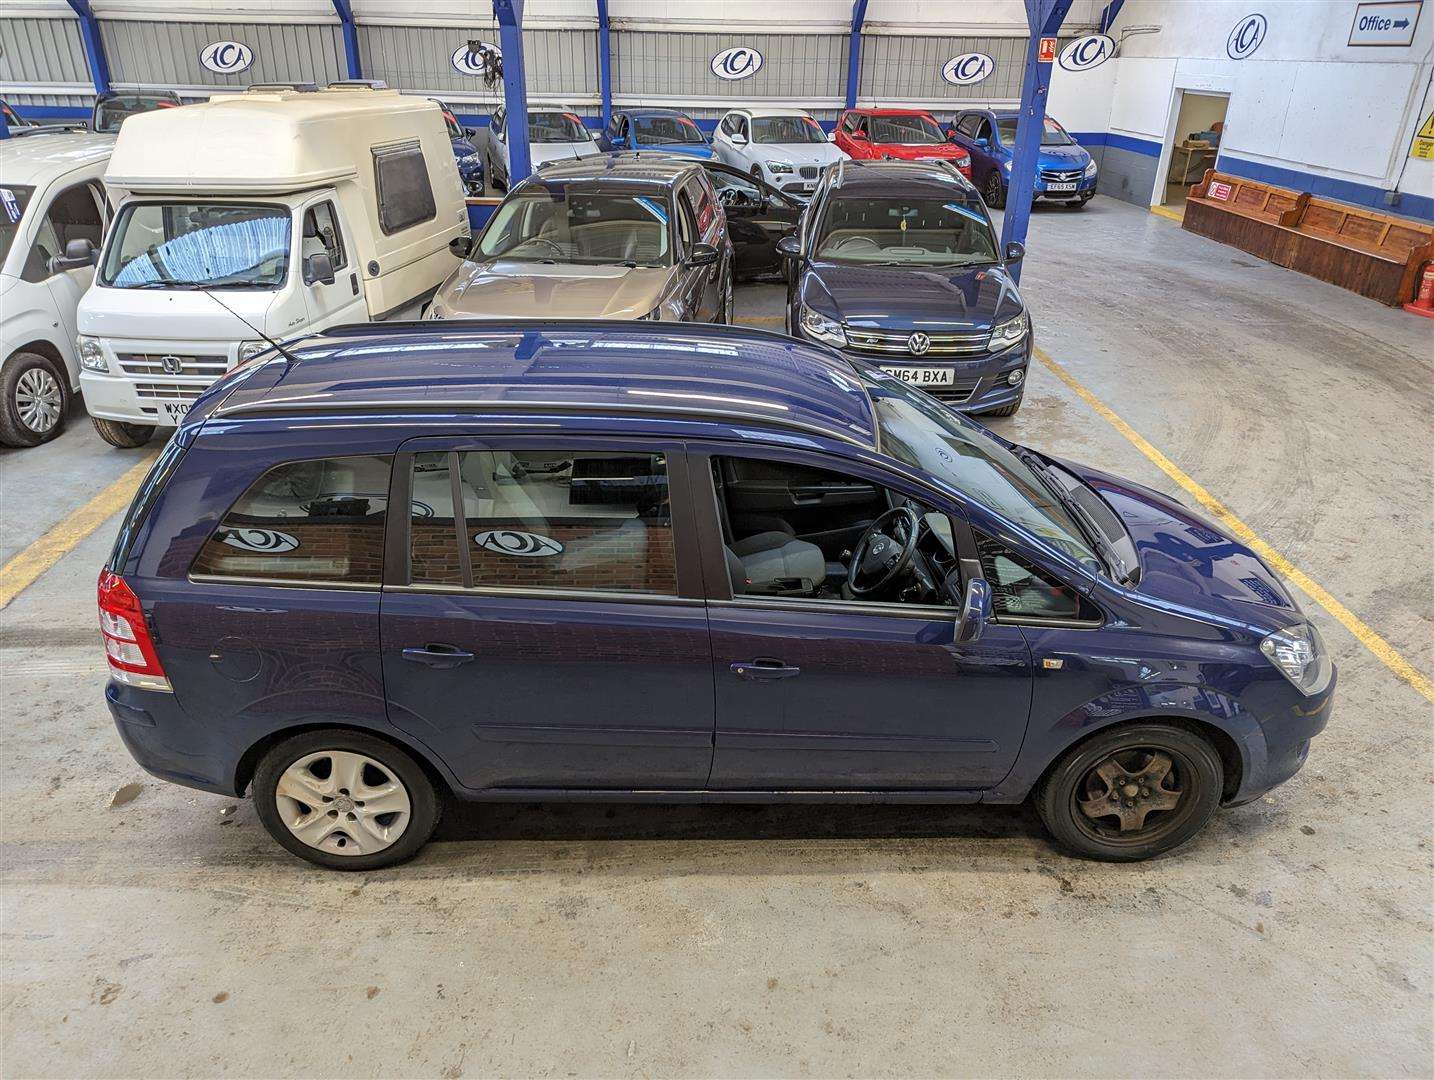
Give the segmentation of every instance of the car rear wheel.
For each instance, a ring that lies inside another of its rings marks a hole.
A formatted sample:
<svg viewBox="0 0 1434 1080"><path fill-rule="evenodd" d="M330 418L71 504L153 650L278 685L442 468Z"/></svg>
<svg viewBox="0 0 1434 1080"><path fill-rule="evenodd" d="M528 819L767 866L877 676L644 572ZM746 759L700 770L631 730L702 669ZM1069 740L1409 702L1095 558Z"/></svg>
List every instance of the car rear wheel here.
<svg viewBox="0 0 1434 1080"><path fill-rule="evenodd" d="M728 273L719 319L720 324L733 325L735 305L735 275Z"/></svg>
<svg viewBox="0 0 1434 1080"><path fill-rule="evenodd" d="M33 352L18 352L6 361L2 378L4 399L0 414L0 442L12 447L31 447L52 439L63 429L70 399L63 371L49 358Z"/></svg>
<svg viewBox="0 0 1434 1080"><path fill-rule="evenodd" d="M1151 723L1120 728L1097 735L1068 752L1043 781L1036 795L1036 808L1044 825L1059 846L1078 856L1105 861L1141 861L1169 851L1192 839L1208 822L1218 806L1225 776L1221 758L1207 738L1177 724Z"/></svg>
<svg viewBox="0 0 1434 1080"><path fill-rule="evenodd" d="M998 170L994 169L989 173L983 189L983 196L989 208L1002 208L1005 204L1005 190Z"/></svg>
<svg viewBox="0 0 1434 1080"><path fill-rule="evenodd" d="M143 425L96 417L90 417L96 431L105 442L114 447L126 449L136 448L149 442L155 431L155 425Z"/></svg>
<svg viewBox="0 0 1434 1080"><path fill-rule="evenodd" d="M358 732L334 729L309 732L282 741L263 756L253 778L253 794L258 814L269 834L288 851L316 865L339 870L372 870L408 861L428 840L437 824L440 808L435 785L411 755L390 742Z"/></svg>

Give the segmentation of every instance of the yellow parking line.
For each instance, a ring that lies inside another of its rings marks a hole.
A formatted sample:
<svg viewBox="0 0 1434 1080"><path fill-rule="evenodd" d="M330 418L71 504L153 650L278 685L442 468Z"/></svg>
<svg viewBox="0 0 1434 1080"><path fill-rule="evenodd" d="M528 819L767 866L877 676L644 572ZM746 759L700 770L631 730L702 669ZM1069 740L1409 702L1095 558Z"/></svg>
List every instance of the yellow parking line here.
<svg viewBox="0 0 1434 1080"><path fill-rule="evenodd" d="M736 323L740 325L775 324L783 324L785 320L784 315L751 315L737 318Z"/></svg>
<svg viewBox="0 0 1434 1080"><path fill-rule="evenodd" d="M1152 206L1149 208L1151 213L1167 218L1178 223L1183 223L1183 209L1178 211L1164 206Z"/></svg>
<svg viewBox="0 0 1434 1080"><path fill-rule="evenodd" d="M157 452L146 457L47 532L9 560L0 570L0 609L4 608L22 592L116 513L125 508L156 457Z"/></svg>
<svg viewBox="0 0 1434 1080"><path fill-rule="evenodd" d="M1052 373L1221 523L1224 527L1337 620L1394 673L1430 701L1434 703L1434 682L1414 667L1381 636L1320 585L1296 567L1216 498L1157 449L1049 355L1037 347L1034 354Z"/></svg>

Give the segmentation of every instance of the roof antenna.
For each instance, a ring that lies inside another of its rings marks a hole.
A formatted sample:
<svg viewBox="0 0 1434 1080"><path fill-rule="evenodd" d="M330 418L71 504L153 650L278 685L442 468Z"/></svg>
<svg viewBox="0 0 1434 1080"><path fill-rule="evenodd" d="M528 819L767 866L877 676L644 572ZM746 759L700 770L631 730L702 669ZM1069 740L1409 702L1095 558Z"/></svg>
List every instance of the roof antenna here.
<svg viewBox="0 0 1434 1080"><path fill-rule="evenodd" d="M241 322L278 352L286 361L286 375L289 366L298 362L298 358L288 351L278 342L252 324L228 305L221 301L209 289L199 288L201 292Z"/></svg>

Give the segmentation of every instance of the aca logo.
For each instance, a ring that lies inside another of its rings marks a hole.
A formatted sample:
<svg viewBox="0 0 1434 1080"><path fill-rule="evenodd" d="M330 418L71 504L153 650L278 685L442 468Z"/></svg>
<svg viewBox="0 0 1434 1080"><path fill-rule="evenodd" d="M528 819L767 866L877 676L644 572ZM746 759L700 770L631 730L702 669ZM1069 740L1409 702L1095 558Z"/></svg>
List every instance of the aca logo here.
<svg viewBox="0 0 1434 1080"><path fill-rule="evenodd" d="M297 549L300 545L298 539L289 534L279 531L254 528L237 528L229 530L223 538L223 543L244 551L269 554L280 554Z"/></svg>
<svg viewBox="0 0 1434 1080"><path fill-rule="evenodd" d="M207 45L200 54L201 63L207 69L221 75L236 74L246 70L253 64L253 52L247 45L234 41L219 41Z"/></svg>
<svg viewBox="0 0 1434 1080"><path fill-rule="evenodd" d="M1105 34L1092 34L1069 42L1061 51L1058 57L1058 62L1063 69L1075 72L1089 70L1098 66L1113 55L1115 50L1115 41Z"/></svg>
<svg viewBox="0 0 1434 1080"><path fill-rule="evenodd" d="M719 78L730 81L742 79L752 76L763 66L764 60L763 55L756 49L744 46L735 46L717 53L711 60L711 72Z"/></svg>
<svg viewBox="0 0 1434 1080"><path fill-rule="evenodd" d="M1255 52L1263 41L1268 28L1266 17L1258 13L1253 13L1240 20L1232 30L1227 41L1227 53L1230 58L1238 60L1246 58Z"/></svg>
<svg viewBox="0 0 1434 1080"><path fill-rule="evenodd" d="M490 53L494 59L501 58L501 51L498 46L488 42L477 42L478 49L470 48L467 43L455 50L451 57L451 66L461 74L477 77L482 77L486 74L487 66L486 54Z"/></svg>
<svg viewBox="0 0 1434 1080"><path fill-rule="evenodd" d="M550 557L564 552L564 545L555 539L539 534L510 530L489 530L474 534L473 543L482 549L505 555L521 557Z"/></svg>
<svg viewBox="0 0 1434 1080"><path fill-rule="evenodd" d="M981 53L966 53L948 60L941 70L942 79L953 85L970 85L978 83L990 76L994 71L995 64L991 56Z"/></svg>

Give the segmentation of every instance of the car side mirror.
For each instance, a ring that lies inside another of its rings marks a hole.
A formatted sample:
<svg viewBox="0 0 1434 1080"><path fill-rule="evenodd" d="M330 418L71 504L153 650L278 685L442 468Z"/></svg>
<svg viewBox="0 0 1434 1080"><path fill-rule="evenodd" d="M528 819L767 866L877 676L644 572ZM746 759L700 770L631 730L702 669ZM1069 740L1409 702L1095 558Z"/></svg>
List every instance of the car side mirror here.
<svg viewBox="0 0 1434 1080"><path fill-rule="evenodd" d="M719 261L720 255L716 247L708 244L696 243L693 247L688 257L685 261L685 265L692 268L713 265Z"/></svg>
<svg viewBox="0 0 1434 1080"><path fill-rule="evenodd" d="M868 135L863 131L857 130L849 133L850 138L856 141L867 141Z"/></svg>
<svg viewBox="0 0 1434 1080"><path fill-rule="evenodd" d="M477 129L470 126L465 126L462 128L465 138L470 140L476 137L477 133Z"/></svg>
<svg viewBox="0 0 1434 1080"><path fill-rule="evenodd" d="M1012 241L1006 245L1005 252L1005 261L1009 264L1019 263L1024 258L1025 248L1021 242L1017 241Z"/></svg>
<svg viewBox="0 0 1434 1080"><path fill-rule="evenodd" d="M976 578L969 581L966 588L961 612L956 624L954 639L955 644L970 644L980 639L984 632L986 624L992 616L992 597L989 583L983 579Z"/></svg>
<svg viewBox="0 0 1434 1080"><path fill-rule="evenodd" d="M788 234L780 239L775 246L775 250L784 258L797 259L801 257L801 245L799 239L793 234Z"/></svg>
<svg viewBox="0 0 1434 1080"><path fill-rule="evenodd" d="M49 260L48 269L52 273L94 265L97 261L98 251L92 241L86 238L67 241L63 255L53 257Z"/></svg>
<svg viewBox="0 0 1434 1080"><path fill-rule="evenodd" d="M462 259L466 259L471 251L472 245L472 238L465 236L459 236L451 239L448 246L451 253L456 257Z"/></svg>
<svg viewBox="0 0 1434 1080"><path fill-rule="evenodd" d="M740 133L734 133L728 137L734 146L744 146L748 145L749 141L748 137Z"/></svg>
<svg viewBox="0 0 1434 1080"><path fill-rule="evenodd" d="M304 261L304 280L306 285L313 285L318 283L331 284L335 283L335 274L330 257L326 252L316 252L306 257Z"/></svg>
<svg viewBox="0 0 1434 1080"><path fill-rule="evenodd" d="M976 146L989 147L991 141L986 137L978 137L972 140Z"/></svg>
<svg viewBox="0 0 1434 1080"><path fill-rule="evenodd" d="M827 134L827 141L834 144L837 140L838 134L836 130L834 129Z"/></svg>

